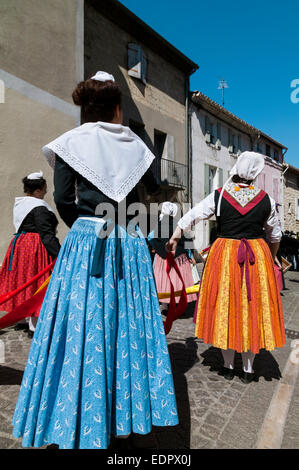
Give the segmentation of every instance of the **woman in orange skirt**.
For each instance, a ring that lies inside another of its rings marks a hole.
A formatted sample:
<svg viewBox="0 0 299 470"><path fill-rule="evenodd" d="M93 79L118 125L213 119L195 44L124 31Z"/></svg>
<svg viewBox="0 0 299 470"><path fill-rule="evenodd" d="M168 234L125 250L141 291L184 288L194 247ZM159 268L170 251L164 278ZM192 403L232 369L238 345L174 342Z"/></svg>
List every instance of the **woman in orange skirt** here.
<svg viewBox="0 0 299 470"><path fill-rule="evenodd" d="M264 167L264 156L253 152L243 152L230 173L231 177L224 187L217 190L192 209L179 221L178 225L166 247L169 251L173 251L184 231L189 229L192 223L208 218L217 212L218 237L211 247L204 269L197 306L196 319L196 335L207 343L221 349L224 361L222 373L226 379L231 380L234 376L234 359L235 351L241 353L243 362L243 373L241 379L244 383L249 383L254 379L253 360L260 349L272 350L285 344L285 335L281 299L277 280L274 269L274 261L281 237L281 232L276 212L275 201L266 193L255 186L253 182Z"/></svg>

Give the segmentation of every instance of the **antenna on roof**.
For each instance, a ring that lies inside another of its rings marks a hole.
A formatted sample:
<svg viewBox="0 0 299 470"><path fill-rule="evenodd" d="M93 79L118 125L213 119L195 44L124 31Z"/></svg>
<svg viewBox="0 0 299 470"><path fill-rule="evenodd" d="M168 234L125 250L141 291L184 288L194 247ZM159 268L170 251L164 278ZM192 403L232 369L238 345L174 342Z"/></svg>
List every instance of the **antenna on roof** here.
<svg viewBox="0 0 299 470"><path fill-rule="evenodd" d="M219 83L218 89L222 89L222 104L224 108L224 90L225 88L229 88L225 80L223 78Z"/></svg>

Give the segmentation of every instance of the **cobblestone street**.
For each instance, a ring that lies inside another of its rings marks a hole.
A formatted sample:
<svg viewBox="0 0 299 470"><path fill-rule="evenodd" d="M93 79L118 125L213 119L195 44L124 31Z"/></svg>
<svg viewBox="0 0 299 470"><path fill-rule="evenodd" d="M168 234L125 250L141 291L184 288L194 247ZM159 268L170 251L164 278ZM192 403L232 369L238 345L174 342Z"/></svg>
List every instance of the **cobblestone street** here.
<svg viewBox="0 0 299 470"><path fill-rule="evenodd" d="M299 338L299 272L289 272L286 276L286 284L287 290L283 290L283 300L285 324L287 331L287 342L286 346L271 353L263 350L255 360L254 366L257 376L257 380L248 385L243 384L237 376L231 381L227 381L216 373L222 363L221 355L217 349L204 344L194 336L193 312L192 305L180 320L176 321L168 337L169 348L173 370L180 421L179 425L173 428L155 428L159 449L197 449L201 448L212 449L256 449L270 405L279 385L284 383L283 372L291 351L290 345L292 340ZM21 440L13 439L11 422L31 341L24 332L17 332L11 327L0 332L0 338L5 348L5 363L0 364L0 449L22 449ZM297 380L290 401L287 405L288 412L282 426L280 448L299 448L299 389ZM147 447L148 437L136 437L136 446ZM236 355L236 368L241 372L241 357Z"/></svg>

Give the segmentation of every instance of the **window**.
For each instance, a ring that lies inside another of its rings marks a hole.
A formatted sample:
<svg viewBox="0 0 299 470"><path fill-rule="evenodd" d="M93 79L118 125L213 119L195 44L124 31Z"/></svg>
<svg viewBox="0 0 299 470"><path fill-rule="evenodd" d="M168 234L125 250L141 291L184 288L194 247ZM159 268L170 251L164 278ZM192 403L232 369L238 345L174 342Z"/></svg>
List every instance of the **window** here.
<svg viewBox="0 0 299 470"><path fill-rule="evenodd" d="M214 126L209 117L209 116L206 115L205 118L205 128L206 142L213 144L215 143Z"/></svg>
<svg viewBox="0 0 299 470"><path fill-rule="evenodd" d="M274 160L279 161L279 154L277 150L274 150Z"/></svg>
<svg viewBox="0 0 299 470"><path fill-rule="evenodd" d="M230 153L236 153L236 146L235 144L236 140L236 136L232 133L231 129L228 129L228 149Z"/></svg>
<svg viewBox="0 0 299 470"><path fill-rule="evenodd" d="M155 129L154 132L154 150L156 157L158 157L160 160L163 156L165 147L167 136L167 134L162 132Z"/></svg>
<svg viewBox="0 0 299 470"><path fill-rule="evenodd" d="M271 157L271 149L270 145L266 144L266 155L270 157Z"/></svg>
<svg viewBox="0 0 299 470"><path fill-rule="evenodd" d="M299 220L299 198L296 198L296 220Z"/></svg>
<svg viewBox="0 0 299 470"><path fill-rule="evenodd" d="M257 152L263 154L263 146L261 142L258 142L257 145Z"/></svg>
<svg viewBox="0 0 299 470"><path fill-rule="evenodd" d="M278 201L279 193L279 180L276 178L274 178L273 181L273 197L276 203L280 202Z"/></svg>
<svg viewBox="0 0 299 470"><path fill-rule="evenodd" d="M223 185L223 170L220 168L214 167L207 164L205 164L205 179L204 183L205 187L205 196L206 196Z"/></svg>
<svg viewBox="0 0 299 470"><path fill-rule="evenodd" d="M218 138L221 143L221 124L219 123L217 123L217 140Z"/></svg>
<svg viewBox="0 0 299 470"><path fill-rule="evenodd" d="M241 135L238 135L238 152L242 152L242 140Z"/></svg>
<svg viewBox="0 0 299 470"><path fill-rule="evenodd" d="M263 190L265 190L265 173L261 173L258 177L258 187Z"/></svg>
<svg viewBox="0 0 299 470"><path fill-rule="evenodd" d="M143 50L140 45L132 43L128 43L128 74L133 77L140 79L146 85L147 73L147 58Z"/></svg>

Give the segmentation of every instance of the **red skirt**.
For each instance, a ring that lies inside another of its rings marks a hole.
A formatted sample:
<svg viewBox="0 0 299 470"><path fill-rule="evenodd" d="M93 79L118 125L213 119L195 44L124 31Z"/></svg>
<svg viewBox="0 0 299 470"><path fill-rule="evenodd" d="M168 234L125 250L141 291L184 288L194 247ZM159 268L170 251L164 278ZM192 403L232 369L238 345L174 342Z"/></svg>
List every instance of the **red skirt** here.
<svg viewBox="0 0 299 470"><path fill-rule="evenodd" d="M154 263L154 273L157 290L158 293L163 293L170 292L170 282L168 276L166 272L166 259L164 259L157 254L156 253ZM191 265L186 254L183 253L175 259L186 287L189 287L194 285L193 275L192 274ZM182 283L173 267L172 269L171 267L170 276L174 289L174 291L178 291L182 289ZM187 295L188 302L197 301L197 293ZM159 300L163 303L170 303L170 298ZM175 297L176 303L178 303L180 299L180 296Z"/></svg>
<svg viewBox="0 0 299 470"><path fill-rule="evenodd" d="M13 239L9 246L0 271L0 296L10 292L24 284L51 263L52 259L44 246L38 233L26 233L20 235L15 244L11 266L11 270L9 271L10 258L13 244ZM6 302L0 305L0 311L10 311L15 308L23 302L30 298L48 277L47 273L24 290ZM34 314L38 315L39 311Z"/></svg>

